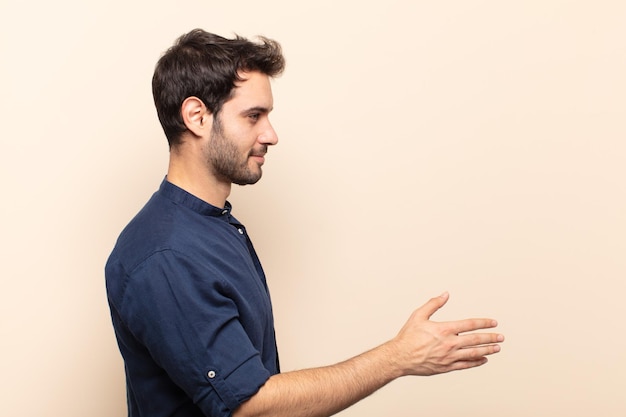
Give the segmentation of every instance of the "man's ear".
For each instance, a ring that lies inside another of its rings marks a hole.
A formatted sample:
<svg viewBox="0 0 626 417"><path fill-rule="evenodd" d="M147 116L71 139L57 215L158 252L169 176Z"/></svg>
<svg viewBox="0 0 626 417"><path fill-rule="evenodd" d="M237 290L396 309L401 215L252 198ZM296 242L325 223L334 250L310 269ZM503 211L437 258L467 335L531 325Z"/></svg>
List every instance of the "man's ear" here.
<svg viewBox="0 0 626 417"><path fill-rule="evenodd" d="M213 117L211 113L202 101L198 97L191 96L184 100L181 106L181 113L183 121L188 130L192 132L195 135L200 137L211 131L213 119Z"/></svg>

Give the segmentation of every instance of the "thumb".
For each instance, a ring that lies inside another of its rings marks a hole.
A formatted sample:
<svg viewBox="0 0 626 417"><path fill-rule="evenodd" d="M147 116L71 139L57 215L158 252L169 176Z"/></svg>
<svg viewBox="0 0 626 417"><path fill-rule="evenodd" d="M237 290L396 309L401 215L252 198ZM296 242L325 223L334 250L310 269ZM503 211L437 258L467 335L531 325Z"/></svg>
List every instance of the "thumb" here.
<svg viewBox="0 0 626 417"><path fill-rule="evenodd" d="M449 298L449 293L444 291L440 296L432 298L418 309L415 314L424 319L428 320L432 315L446 304Z"/></svg>

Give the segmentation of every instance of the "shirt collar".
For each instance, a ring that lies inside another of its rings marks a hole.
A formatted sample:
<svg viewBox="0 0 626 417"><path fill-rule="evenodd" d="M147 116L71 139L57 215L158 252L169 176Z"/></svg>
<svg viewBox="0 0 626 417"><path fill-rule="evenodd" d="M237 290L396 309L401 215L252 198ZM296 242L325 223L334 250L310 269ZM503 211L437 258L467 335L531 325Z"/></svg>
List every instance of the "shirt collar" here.
<svg viewBox="0 0 626 417"><path fill-rule="evenodd" d="M188 208L202 215L218 217L228 217L232 209L230 202L226 201L224 208L219 208L208 203L179 187L171 183L165 178L161 184L158 193L175 203Z"/></svg>

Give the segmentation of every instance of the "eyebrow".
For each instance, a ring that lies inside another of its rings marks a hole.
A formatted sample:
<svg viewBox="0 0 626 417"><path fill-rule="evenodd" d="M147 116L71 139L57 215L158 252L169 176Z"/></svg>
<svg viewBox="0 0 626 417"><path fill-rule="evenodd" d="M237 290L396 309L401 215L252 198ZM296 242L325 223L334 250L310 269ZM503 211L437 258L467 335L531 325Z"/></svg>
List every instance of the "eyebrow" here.
<svg viewBox="0 0 626 417"><path fill-rule="evenodd" d="M241 114L246 114L256 112L262 113L266 114L272 111L272 108L269 108L261 106L255 106L243 110L242 112L241 110Z"/></svg>

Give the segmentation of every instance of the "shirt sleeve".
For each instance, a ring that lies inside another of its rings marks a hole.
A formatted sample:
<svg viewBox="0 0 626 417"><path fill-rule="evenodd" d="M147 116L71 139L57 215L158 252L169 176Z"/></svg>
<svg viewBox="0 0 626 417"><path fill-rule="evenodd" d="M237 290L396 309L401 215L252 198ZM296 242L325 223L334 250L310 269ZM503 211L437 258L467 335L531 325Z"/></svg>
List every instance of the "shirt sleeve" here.
<svg viewBox="0 0 626 417"><path fill-rule="evenodd" d="M239 319L238 305L247 300L241 300L225 278L209 264L202 264L174 251L165 250L154 254L135 268L130 275L120 311L121 318L133 334L148 350L154 360L168 375L201 409L207 416L229 416L243 402L256 393L269 377L270 373L263 365L259 352L255 349Z"/></svg>

